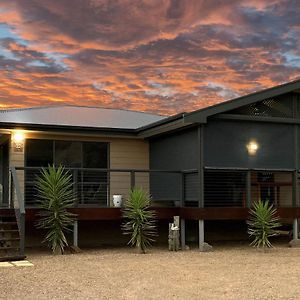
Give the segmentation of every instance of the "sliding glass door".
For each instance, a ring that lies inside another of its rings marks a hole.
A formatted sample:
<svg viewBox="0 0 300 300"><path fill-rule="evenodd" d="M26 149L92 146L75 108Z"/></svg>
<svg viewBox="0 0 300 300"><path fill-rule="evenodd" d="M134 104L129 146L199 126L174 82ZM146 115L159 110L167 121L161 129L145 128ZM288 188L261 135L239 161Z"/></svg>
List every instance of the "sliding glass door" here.
<svg viewBox="0 0 300 300"><path fill-rule="evenodd" d="M26 141L26 167L45 167L49 164L62 165L69 169L72 174L74 185L74 192L76 192L78 205L89 205L106 206L109 195L109 179L108 172L99 169L105 169L109 167L109 143L97 142L68 141L52 140L41 140L31 139ZM25 192L26 205L34 205L35 200L34 179L37 175L39 171L35 170L26 170L25 179L26 183Z"/></svg>

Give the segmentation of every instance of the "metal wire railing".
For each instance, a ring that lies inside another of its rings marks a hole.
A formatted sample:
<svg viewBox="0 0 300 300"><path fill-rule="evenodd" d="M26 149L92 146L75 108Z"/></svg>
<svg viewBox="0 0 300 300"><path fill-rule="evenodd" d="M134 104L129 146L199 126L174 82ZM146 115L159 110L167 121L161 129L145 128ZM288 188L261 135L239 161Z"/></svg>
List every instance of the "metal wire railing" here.
<svg viewBox="0 0 300 300"><path fill-rule="evenodd" d="M138 187L142 188L151 195L152 203L165 205L169 204L173 206L178 205L182 200L182 187L181 183L182 175L181 171L130 169L107 169L85 168L66 168L65 170L71 173L72 177L74 194L76 199L74 205L78 207L87 206L108 207L113 206L112 198L115 194L124 196L122 198L127 198L130 190L134 187ZM35 187L37 178L40 174L41 168L37 167L17 167L16 169L24 194L25 203L26 207L32 207L36 206L37 192Z"/></svg>
<svg viewBox="0 0 300 300"><path fill-rule="evenodd" d="M199 189L200 183L198 170L153 170L131 169L107 169L85 168L66 168L72 175L74 192L76 199L74 206L86 206L109 207L113 206L112 197L117 194L122 195L123 199L128 197L129 190L135 187L141 187L151 195L153 205L191 207L199 207L199 194L202 192L204 207L248 207L255 201L259 200L268 201L279 207L293 207L293 172L281 171L250 170L242 169L237 170L227 169L203 169L203 191ZM41 169L37 167L19 167L15 168L20 187L24 194L25 203L26 207L35 206L36 198L35 180Z"/></svg>

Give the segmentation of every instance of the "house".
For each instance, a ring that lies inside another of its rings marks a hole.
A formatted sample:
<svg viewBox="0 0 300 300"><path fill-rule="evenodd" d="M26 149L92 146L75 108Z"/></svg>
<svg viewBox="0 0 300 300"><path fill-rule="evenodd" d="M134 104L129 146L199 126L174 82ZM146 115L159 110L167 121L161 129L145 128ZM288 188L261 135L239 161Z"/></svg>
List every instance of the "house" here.
<svg viewBox="0 0 300 300"><path fill-rule="evenodd" d="M36 219L34 188L34 179L40 168L50 163L63 164L72 172L78 199L72 211L78 214L78 220L117 220L121 219L121 209L113 207L112 195L120 194L126 197L130 188L137 186L142 187L152 195L153 206L159 218L168 220L177 215L181 216L182 244L185 244L185 220L197 220L199 224L199 246L201 250L204 243L204 220L243 220L247 218L249 208L253 202L259 199L268 200L276 206L281 217L294 222L294 238L298 238L298 219L300 215L299 195L300 139L300 80L298 80L189 113L182 113L168 117L123 110L69 106L6 110L0 112L1 143L0 200L2 216L11 216L15 211L20 238L20 248L24 252L25 222ZM74 240L77 244L77 224L74 224Z"/></svg>

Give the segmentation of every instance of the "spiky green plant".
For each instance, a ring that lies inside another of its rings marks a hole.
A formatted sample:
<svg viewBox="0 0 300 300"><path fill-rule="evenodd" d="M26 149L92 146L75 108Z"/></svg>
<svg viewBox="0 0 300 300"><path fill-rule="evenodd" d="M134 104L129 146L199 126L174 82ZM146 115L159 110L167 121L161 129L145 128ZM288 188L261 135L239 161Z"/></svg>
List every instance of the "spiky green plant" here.
<svg viewBox="0 0 300 300"><path fill-rule="evenodd" d="M66 210L74 205L74 195L73 190L72 175L62 166L57 167L48 165L48 168L43 168L36 180L35 184L38 198L37 202L40 209L40 218L37 224L38 228L47 230L45 237L43 242L47 243L54 253L59 251L62 255L68 246L68 242L65 233L70 230L70 227L75 220L75 215Z"/></svg>
<svg viewBox="0 0 300 300"><path fill-rule="evenodd" d="M273 247L269 239L271 237L277 235L277 230L279 226L281 226L280 222L280 218L278 216L276 208L271 204L270 205L268 200L264 202L260 200L253 204L253 206L250 210L250 217L247 222L248 226L248 234L253 240L250 245L258 248L262 247L264 249Z"/></svg>
<svg viewBox="0 0 300 300"><path fill-rule="evenodd" d="M156 215L154 211L150 209L150 196L143 189L139 188L135 188L131 190L128 198L125 202L125 207L123 210L123 216L126 220L122 227L123 233L127 235L132 235L128 243L129 244L136 247L140 253L145 253L147 248L154 242L157 235L156 220Z"/></svg>

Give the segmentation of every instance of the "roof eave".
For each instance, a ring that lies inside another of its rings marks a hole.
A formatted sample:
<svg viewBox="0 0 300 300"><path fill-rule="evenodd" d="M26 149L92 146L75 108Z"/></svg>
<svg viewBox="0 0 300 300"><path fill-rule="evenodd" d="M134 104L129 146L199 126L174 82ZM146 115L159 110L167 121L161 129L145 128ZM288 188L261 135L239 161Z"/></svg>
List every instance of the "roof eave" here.
<svg viewBox="0 0 300 300"><path fill-rule="evenodd" d="M60 125L40 124L22 123L0 122L0 128L4 129L17 130L23 130L46 131L72 133L99 134L119 135L130 136L136 136L137 129L117 128L101 127L103 128L90 127L76 126Z"/></svg>
<svg viewBox="0 0 300 300"><path fill-rule="evenodd" d="M153 123L155 124L150 124L147 128L139 129L138 134L138 136L147 139L145 138L150 138L156 136L161 135L168 132L172 132L180 130L184 128L190 127L190 126L194 124L192 123L185 122L185 117L186 113L182 113L175 115L168 118L159 122Z"/></svg>

